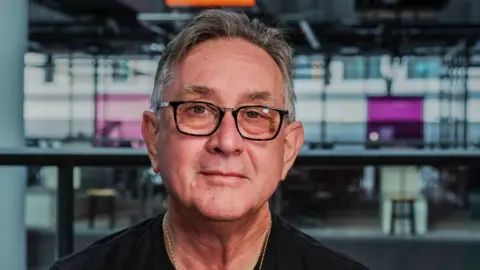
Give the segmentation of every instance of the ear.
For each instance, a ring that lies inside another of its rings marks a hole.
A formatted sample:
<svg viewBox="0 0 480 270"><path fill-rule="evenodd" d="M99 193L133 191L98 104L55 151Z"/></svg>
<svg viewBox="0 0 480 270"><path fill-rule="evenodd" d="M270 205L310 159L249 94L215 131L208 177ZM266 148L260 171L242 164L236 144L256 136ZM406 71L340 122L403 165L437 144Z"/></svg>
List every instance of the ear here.
<svg viewBox="0 0 480 270"><path fill-rule="evenodd" d="M286 128L286 135L284 141L284 162L282 174L282 182L286 177L288 172L293 165L294 162L297 157L304 142L304 130L303 126L301 122L295 121L297 122L290 123Z"/></svg>
<svg viewBox="0 0 480 270"><path fill-rule="evenodd" d="M142 135L146 145L152 168L155 173L159 172L157 153L157 140L156 140L158 129L158 122L155 113L151 111L144 111L142 119Z"/></svg>

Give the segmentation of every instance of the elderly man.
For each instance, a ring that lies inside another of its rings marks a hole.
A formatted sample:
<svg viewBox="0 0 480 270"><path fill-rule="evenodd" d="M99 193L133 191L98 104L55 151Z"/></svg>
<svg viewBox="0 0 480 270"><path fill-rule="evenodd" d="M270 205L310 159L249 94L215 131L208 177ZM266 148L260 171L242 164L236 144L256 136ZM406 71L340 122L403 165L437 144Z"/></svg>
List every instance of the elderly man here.
<svg viewBox="0 0 480 270"><path fill-rule="evenodd" d="M292 80L292 50L284 40L279 30L267 27L257 21L251 21L244 15L216 10L209 10L201 13L168 45L158 67L150 110L143 114L142 130L153 170L162 176L170 196L168 212L102 239L83 251L58 261L52 269L124 270L207 269L285 269L362 270L364 266L323 246L315 240L292 227L269 210L268 200L293 164L303 143L303 126L295 120L295 97Z"/></svg>

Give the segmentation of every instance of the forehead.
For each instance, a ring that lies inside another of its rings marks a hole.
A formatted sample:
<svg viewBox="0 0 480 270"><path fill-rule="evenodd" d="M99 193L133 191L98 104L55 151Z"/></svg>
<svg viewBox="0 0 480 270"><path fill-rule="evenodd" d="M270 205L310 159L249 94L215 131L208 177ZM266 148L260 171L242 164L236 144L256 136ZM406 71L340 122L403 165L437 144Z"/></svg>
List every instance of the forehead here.
<svg viewBox="0 0 480 270"><path fill-rule="evenodd" d="M262 100L271 104L279 106L283 105L283 79L279 67L266 51L250 42L239 39L220 39L203 42L192 49L174 69L174 79L171 86L165 93L166 98L187 98L195 95L225 103L237 103L246 100Z"/></svg>

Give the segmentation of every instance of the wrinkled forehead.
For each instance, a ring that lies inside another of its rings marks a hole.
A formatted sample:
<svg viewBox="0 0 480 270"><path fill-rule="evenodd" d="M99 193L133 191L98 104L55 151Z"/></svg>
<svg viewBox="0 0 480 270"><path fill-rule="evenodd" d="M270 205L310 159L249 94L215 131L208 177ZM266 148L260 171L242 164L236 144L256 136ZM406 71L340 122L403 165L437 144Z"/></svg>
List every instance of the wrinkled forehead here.
<svg viewBox="0 0 480 270"><path fill-rule="evenodd" d="M277 106L283 106L283 77L277 64L264 50L249 42L238 40L218 40L220 41L205 42L192 49L175 67L173 71L173 81L164 97L185 100L192 99L205 99L231 105L253 102Z"/></svg>
<svg viewBox="0 0 480 270"><path fill-rule="evenodd" d="M231 93L225 90L220 89L203 85L189 84L174 90L175 96L181 99L198 99L217 100L222 98L222 96L229 96L235 98ZM270 103L275 104L278 98L275 94L275 91L252 89L245 89L244 91L238 92L236 98L237 102L242 103L246 102L259 103Z"/></svg>

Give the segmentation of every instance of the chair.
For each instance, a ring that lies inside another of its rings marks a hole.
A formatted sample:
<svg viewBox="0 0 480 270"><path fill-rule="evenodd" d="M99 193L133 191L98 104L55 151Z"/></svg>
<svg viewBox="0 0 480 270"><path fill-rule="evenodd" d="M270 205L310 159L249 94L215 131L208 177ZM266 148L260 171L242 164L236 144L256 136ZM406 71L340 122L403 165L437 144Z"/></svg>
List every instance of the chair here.
<svg viewBox="0 0 480 270"><path fill-rule="evenodd" d="M112 230L115 226L115 208L117 193L115 189L102 188L104 189L90 189L86 191L88 197L89 203L89 228L92 229L95 227L95 221L98 208L98 204L99 200L107 200L107 211L109 215L109 224Z"/></svg>
<svg viewBox="0 0 480 270"><path fill-rule="evenodd" d="M410 234L423 234L427 231L428 209L427 202L421 193L421 176L417 166L384 166L380 168L381 214L382 231L386 234L394 234L398 232L397 228L404 228L408 226ZM402 225L397 226L398 223L402 223Z"/></svg>
<svg viewBox="0 0 480 270"><path fill-rule="evenodd" d="M405 219L409 222L410 232L412 235L416 235L415 214L415 203L417 199L416 197L402 196L396 196L390 198L392 203L392 207L390 225L390 233L391 235L395 234L395 227L398 220ZM401 206L407 206L407 210L406 208ZM402 211L398 209L403 208Z"/></svg>

